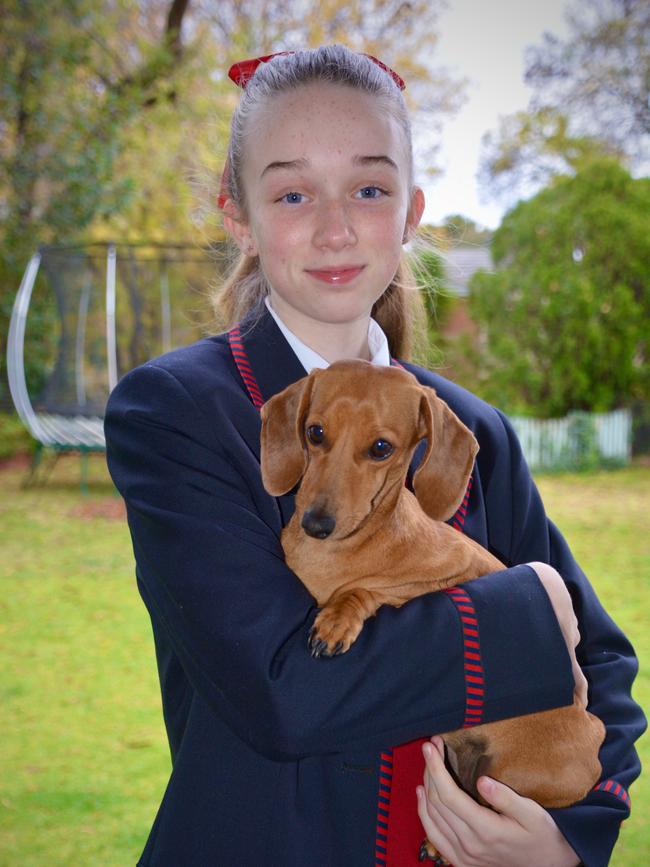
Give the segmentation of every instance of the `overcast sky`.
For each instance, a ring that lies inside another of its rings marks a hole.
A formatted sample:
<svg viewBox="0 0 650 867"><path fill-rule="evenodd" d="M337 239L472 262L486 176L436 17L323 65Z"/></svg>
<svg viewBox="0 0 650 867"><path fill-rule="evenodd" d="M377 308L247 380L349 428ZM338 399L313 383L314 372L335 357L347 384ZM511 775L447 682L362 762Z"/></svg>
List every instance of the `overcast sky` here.
<svg viewBox="0 0 650 867"><path fill-rule="evenodd" d="M547 30L561 36L567 36L563 14L567 0L449 0L449 8L441 15L439 23L441 36L435 63L447 66L457 74L468 79L467 100L456 117L444 125L439 161L445 173L437 180L423 183L427 201L424 221L438 223L447 214L461 213L488 227L497 228L503 213L503 204L480 201L476 178L480 141L484 132L497 129L499 117L527 107L530 91L523 83L524 50L527 45L539 43L543 32Z"/></svg>

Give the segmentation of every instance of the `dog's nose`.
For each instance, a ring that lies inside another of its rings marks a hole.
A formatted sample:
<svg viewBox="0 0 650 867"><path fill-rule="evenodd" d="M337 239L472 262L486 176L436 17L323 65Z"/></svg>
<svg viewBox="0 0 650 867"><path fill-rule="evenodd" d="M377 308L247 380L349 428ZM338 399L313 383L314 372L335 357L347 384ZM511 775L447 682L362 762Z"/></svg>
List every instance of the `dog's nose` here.
<svg viewBox="0 0 650 867"><path fill-rule="evenodd" d="M303 515L301 526L307 534L315 538L321 539L325 539L333 532L336 523L334 517L325 513L315 510L307 510Z"/></svg>

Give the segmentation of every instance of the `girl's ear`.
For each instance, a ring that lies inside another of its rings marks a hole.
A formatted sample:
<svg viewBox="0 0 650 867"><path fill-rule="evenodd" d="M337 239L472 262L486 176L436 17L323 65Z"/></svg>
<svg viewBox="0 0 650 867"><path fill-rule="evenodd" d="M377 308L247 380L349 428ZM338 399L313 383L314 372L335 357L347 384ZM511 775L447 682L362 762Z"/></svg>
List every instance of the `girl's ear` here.
<svg viewBox="0 0 650 867"><path fill-rule="evenodd" d="M223 207L223 224L226 231L239 248L241 252L248 256L257 256L257 248L251 232L250 226L241 213L239 209L231 199L227 199Z"/></svg>
<svg viewBox="0 0 650 867"><path fill-rule="evenodd" d="M425 203L425 198L424 193L421 188L415 187L412 192L404 233L404 238L403 243L408 242L413 236L421 220L424 211Z"/></svg>

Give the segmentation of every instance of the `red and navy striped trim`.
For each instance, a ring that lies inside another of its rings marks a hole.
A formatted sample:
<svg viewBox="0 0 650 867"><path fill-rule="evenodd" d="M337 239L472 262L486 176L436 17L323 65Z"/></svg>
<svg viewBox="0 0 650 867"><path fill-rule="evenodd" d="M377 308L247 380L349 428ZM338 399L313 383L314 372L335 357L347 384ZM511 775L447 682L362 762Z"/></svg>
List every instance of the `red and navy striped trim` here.
<svg viewBox="0 0 650 867"><path fill-rule="evenodd" d="M449 596L456 607L461 620L463 635L463 646L466 698L465 715L462 728L466 728L480 724L482 720L484 701L485 682L480 649L480 640L476 612L469 594L461 587L448 588L443 591Z"/></svg>
<svg viewBox="0 0 650 867"><path fill-rule="evenodd" d="M456 607L461 620L463 635L464 668L466 692L466 704L463 728L481 724L484 705L485 683L480 648L480 639L476 612L470 596L462 586L448 588L444 590ZM453 527L462 532L466 517L470 494L473 483L473 476L470 476L466 492L462 502L451 522Z"/></svg>
<svg viewBox="0 0 650 867"><path fill-rule="evenodd" d="M265 403L251 367L241 338L241 334L239 326L235 326L228 333L228 339L233 358L254 406L258 409Z"/></svg>
<svg viewBox="0 0 650 867"><path fill-rule="evenodd" d="M622 785L611 779L599 782L594 788L594 791L603 791L611 794L619 798L629 809L631 806L631 799L626 789Z"/></svg>
<svg viewBox="0 0 650 867"><path fill-rule="evenodd" d="M464 498L456 513L453 517L451 522L453 527L462 532L465 523L471 490L473 483L473 476L470 476Z"/></svg>
<svg viewBox="0 0 650 867"><path fill-rule="evenodd" d="M444 590L455 605L460 617L463 631L464 653L464 668L466 691L466 701L463 728L478 725L482 720L485 684L480 649L480 640L476 612L469 594L461 587L452 587ZM392 776L392 751L381 752L376 841L376 867L387 867L386 848L388 836L388 824ZM471 475L462 503L451 521L453 527L462 533L464 527L473 480Z"/></svg>
<svg viewBox="0 0 650 867"><path fill-rule="evenodd" d="M380 756L379 787L376 844L376 866L385 867L386 863L388 836L388 829L390 798L393 768L391 751L383 751Z"/></svg>

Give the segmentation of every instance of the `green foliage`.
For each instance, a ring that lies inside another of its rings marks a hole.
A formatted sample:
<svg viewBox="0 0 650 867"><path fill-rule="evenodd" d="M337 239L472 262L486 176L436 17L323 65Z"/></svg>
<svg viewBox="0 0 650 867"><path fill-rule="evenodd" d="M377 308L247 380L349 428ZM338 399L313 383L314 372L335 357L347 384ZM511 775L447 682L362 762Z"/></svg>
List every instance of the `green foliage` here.
<svg viewBox="0 0 650 867"><path fill-rule="evenodd" d="M485 338L476 355L473 385L486 397L511 411L552 417L564 415L571 410L606 411L648 396L648 317L650 313L650 179L635 180L615 162L601 161L570 178L561 178L530 200L519 204L507 214L494 237L492 250L497 272L476 274L471 285L470 309Z"/></svg>
<svg viewBox="0 0 650 867"><path fill-rule="evenodd" d="M492 234L491 230L479 227L472 219L460 214L447 215L444 219L443 228L446 236L450 243L457 244L461 243L466 244L483 246L489 244Z"/></svg>
<svg viewBox="0 0 650 867"><path fill-rule="evenodd" d="M431 247L427 247L415 253L410 260L414 275L421 292L430 323L434 326L438 323L441 317L441 306L443 306L446 295L444 287L444 265L441 257Z"/></svg>
<svg viewBox="0 0 650 867"><path fill-rule="evenodd" d="M167 40L145 40L142 24L133 24L128 3L118 2L108 10L103 0L58 0L44 5L33 0L11 0L3 5L3 26L0 38L0 115L3 119L0 163L0 375L5 356L4 342L13 298L31 253L42 243L74 241L88 231L94 220L105 220L124 209L135 191L134 175L116 173L116 163L125 143L125 132L136 115L169 95L169 82L173 80L178 59ZM125 29L130 50L121 52ZM0 397L4 397L5 384L1 384ZM38 355L37 342L31 349Z"/></svg>
<svg viewBox="0 0 650 867"><path fill-rule="evenodd" d="M432 245L432 240L416 241L414 253L410 256L410 264L421 295L426 316L426 337L423 341L425 345L417 348L417 361L427 366L438 366L444 356L445 344L444 329L456 298L445 283L444 259L438 254Z"/></svg>
<svg viewBox="0 0 650 867"><path fill-rule="evenodd" d="M16 414L0 412L0 459L8 458L21 453L25 453L30 452L34 444L30 435Z"/></svg>
<svg viewBox="0 0 650 867"><path fill-rule="evenodd" d="M501 118L498 132L487 132L482 139L479 175L480 184L498 198L510 199L514 191L536 189L547 183L556 175L574 173L608 156L623 159L625 154L616 146L592 135L581 135L572 133L570 119L559 110L546 107L533 111L522 111Z"/></svg>

